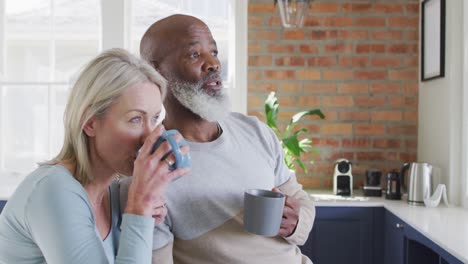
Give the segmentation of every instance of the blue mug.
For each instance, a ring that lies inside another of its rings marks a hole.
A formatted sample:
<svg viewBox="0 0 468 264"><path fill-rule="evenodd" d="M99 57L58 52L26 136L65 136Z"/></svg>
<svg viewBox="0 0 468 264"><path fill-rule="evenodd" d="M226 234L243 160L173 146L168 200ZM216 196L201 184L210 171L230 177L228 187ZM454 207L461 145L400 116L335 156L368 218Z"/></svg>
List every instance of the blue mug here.
<svg viewBox="0 0 468 264"><path fill-rule="evenodd" d="M191 157L189 153L182 155L180 148L181 147L189 144L183 139L179 142L176 141L174 137L177 134L181 134L177 130L173 129L173 130L164 131L160 137L153 146L150 153L152 154L163 142L168 141L171 147L171 151L167 152L162 158L161 160L165 159L173 152L175 159L175 163L168 167L171 172L172 171L178 168L191 168Z"/></svg>

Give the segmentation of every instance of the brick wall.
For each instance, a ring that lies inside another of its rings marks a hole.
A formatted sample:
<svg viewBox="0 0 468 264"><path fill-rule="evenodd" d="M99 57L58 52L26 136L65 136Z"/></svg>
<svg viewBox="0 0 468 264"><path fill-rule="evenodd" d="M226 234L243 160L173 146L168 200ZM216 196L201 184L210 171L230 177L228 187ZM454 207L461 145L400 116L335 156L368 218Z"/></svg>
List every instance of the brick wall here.
<svg viewBox="0 0 468 264"><path fill-rule="evenodd" d="M263 119L263 102L270 91L277 91L280 105L280 123L284 125L295 112L320 107L327 119L308 118L303 122L321 155L307 154L303 162L314 160L307 175L299 170L300 182L309 187L318 188L328 188L332 186L333 163L338 158L346 158L353 162L354 186L358 187L363 184L365 170L370 168L381 169L385 174L392 169L399 169L404 161L416 161L417 146L418 92L419 0L369 0L365 1L316 0L312 4L302 29L284 29L272 0L250 0L248 11L248 113Z"/></svg>

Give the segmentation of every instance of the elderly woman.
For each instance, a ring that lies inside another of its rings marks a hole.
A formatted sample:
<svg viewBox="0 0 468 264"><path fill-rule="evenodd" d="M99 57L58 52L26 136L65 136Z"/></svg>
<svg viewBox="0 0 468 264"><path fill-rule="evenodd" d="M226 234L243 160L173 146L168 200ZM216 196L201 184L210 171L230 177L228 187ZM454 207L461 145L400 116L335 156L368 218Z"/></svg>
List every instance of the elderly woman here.
<svg viewBox="0 0 468 264"><path fill-rule="evenodd" d="M164 130L158 124L166 89L166 81L152 67L121 49L114 49L103 53L89 63L85 68L71 91L64 116L65 130L64 144L59 154L53 160L40 164L39 168L26 177L9 200L0 217L0 263L151 263L151 255L154 224L160 222L167 213L164 205L163 192L171 180L186 173L187 169L169 170L170 161L160 161L170 149L168 142L164 143L151 154L151 148ZM133 175L124 212L120 212L118 183L114 181L118 175ZM182 153L189 152L186 146ZM177 140L183 140L179 134ZM167 159L175 159L171 155Z"/></svg>

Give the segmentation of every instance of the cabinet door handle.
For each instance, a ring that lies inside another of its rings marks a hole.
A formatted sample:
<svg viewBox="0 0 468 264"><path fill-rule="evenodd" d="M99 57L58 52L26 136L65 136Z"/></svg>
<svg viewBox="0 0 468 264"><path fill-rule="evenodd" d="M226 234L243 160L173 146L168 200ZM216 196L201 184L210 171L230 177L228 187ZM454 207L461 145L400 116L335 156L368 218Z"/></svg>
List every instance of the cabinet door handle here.
<svg viewBox="0 0 468 264"><path fill-rule="evenodd" d="M400 229L404 228L404 225L399 223L397 223L396 226L396 228Z"/></svg>

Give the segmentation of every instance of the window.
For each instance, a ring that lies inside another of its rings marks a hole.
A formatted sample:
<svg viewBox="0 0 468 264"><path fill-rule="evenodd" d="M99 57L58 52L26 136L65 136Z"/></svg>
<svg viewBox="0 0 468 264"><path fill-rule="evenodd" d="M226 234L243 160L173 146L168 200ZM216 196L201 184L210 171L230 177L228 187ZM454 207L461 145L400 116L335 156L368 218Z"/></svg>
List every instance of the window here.
<svg viewBox="0 0 468 264"><path fill-rule="evenodd" d="M174 13L190 14L199 17L209 25L218 43L222 63L225 70L223 76L231 95L234 111L246 112L246 67L247 1L226 0L220 1L201 0L197 1L183 0L4 0L0 2L0 105L0 199L9 197L23 177L35 168L37 162L49 159L58 153L63 141L63 125L62 118L69 90L81 67L102 50L113 47L125 47L138 55L139 42L144 32L154 21Z"/></svg>

